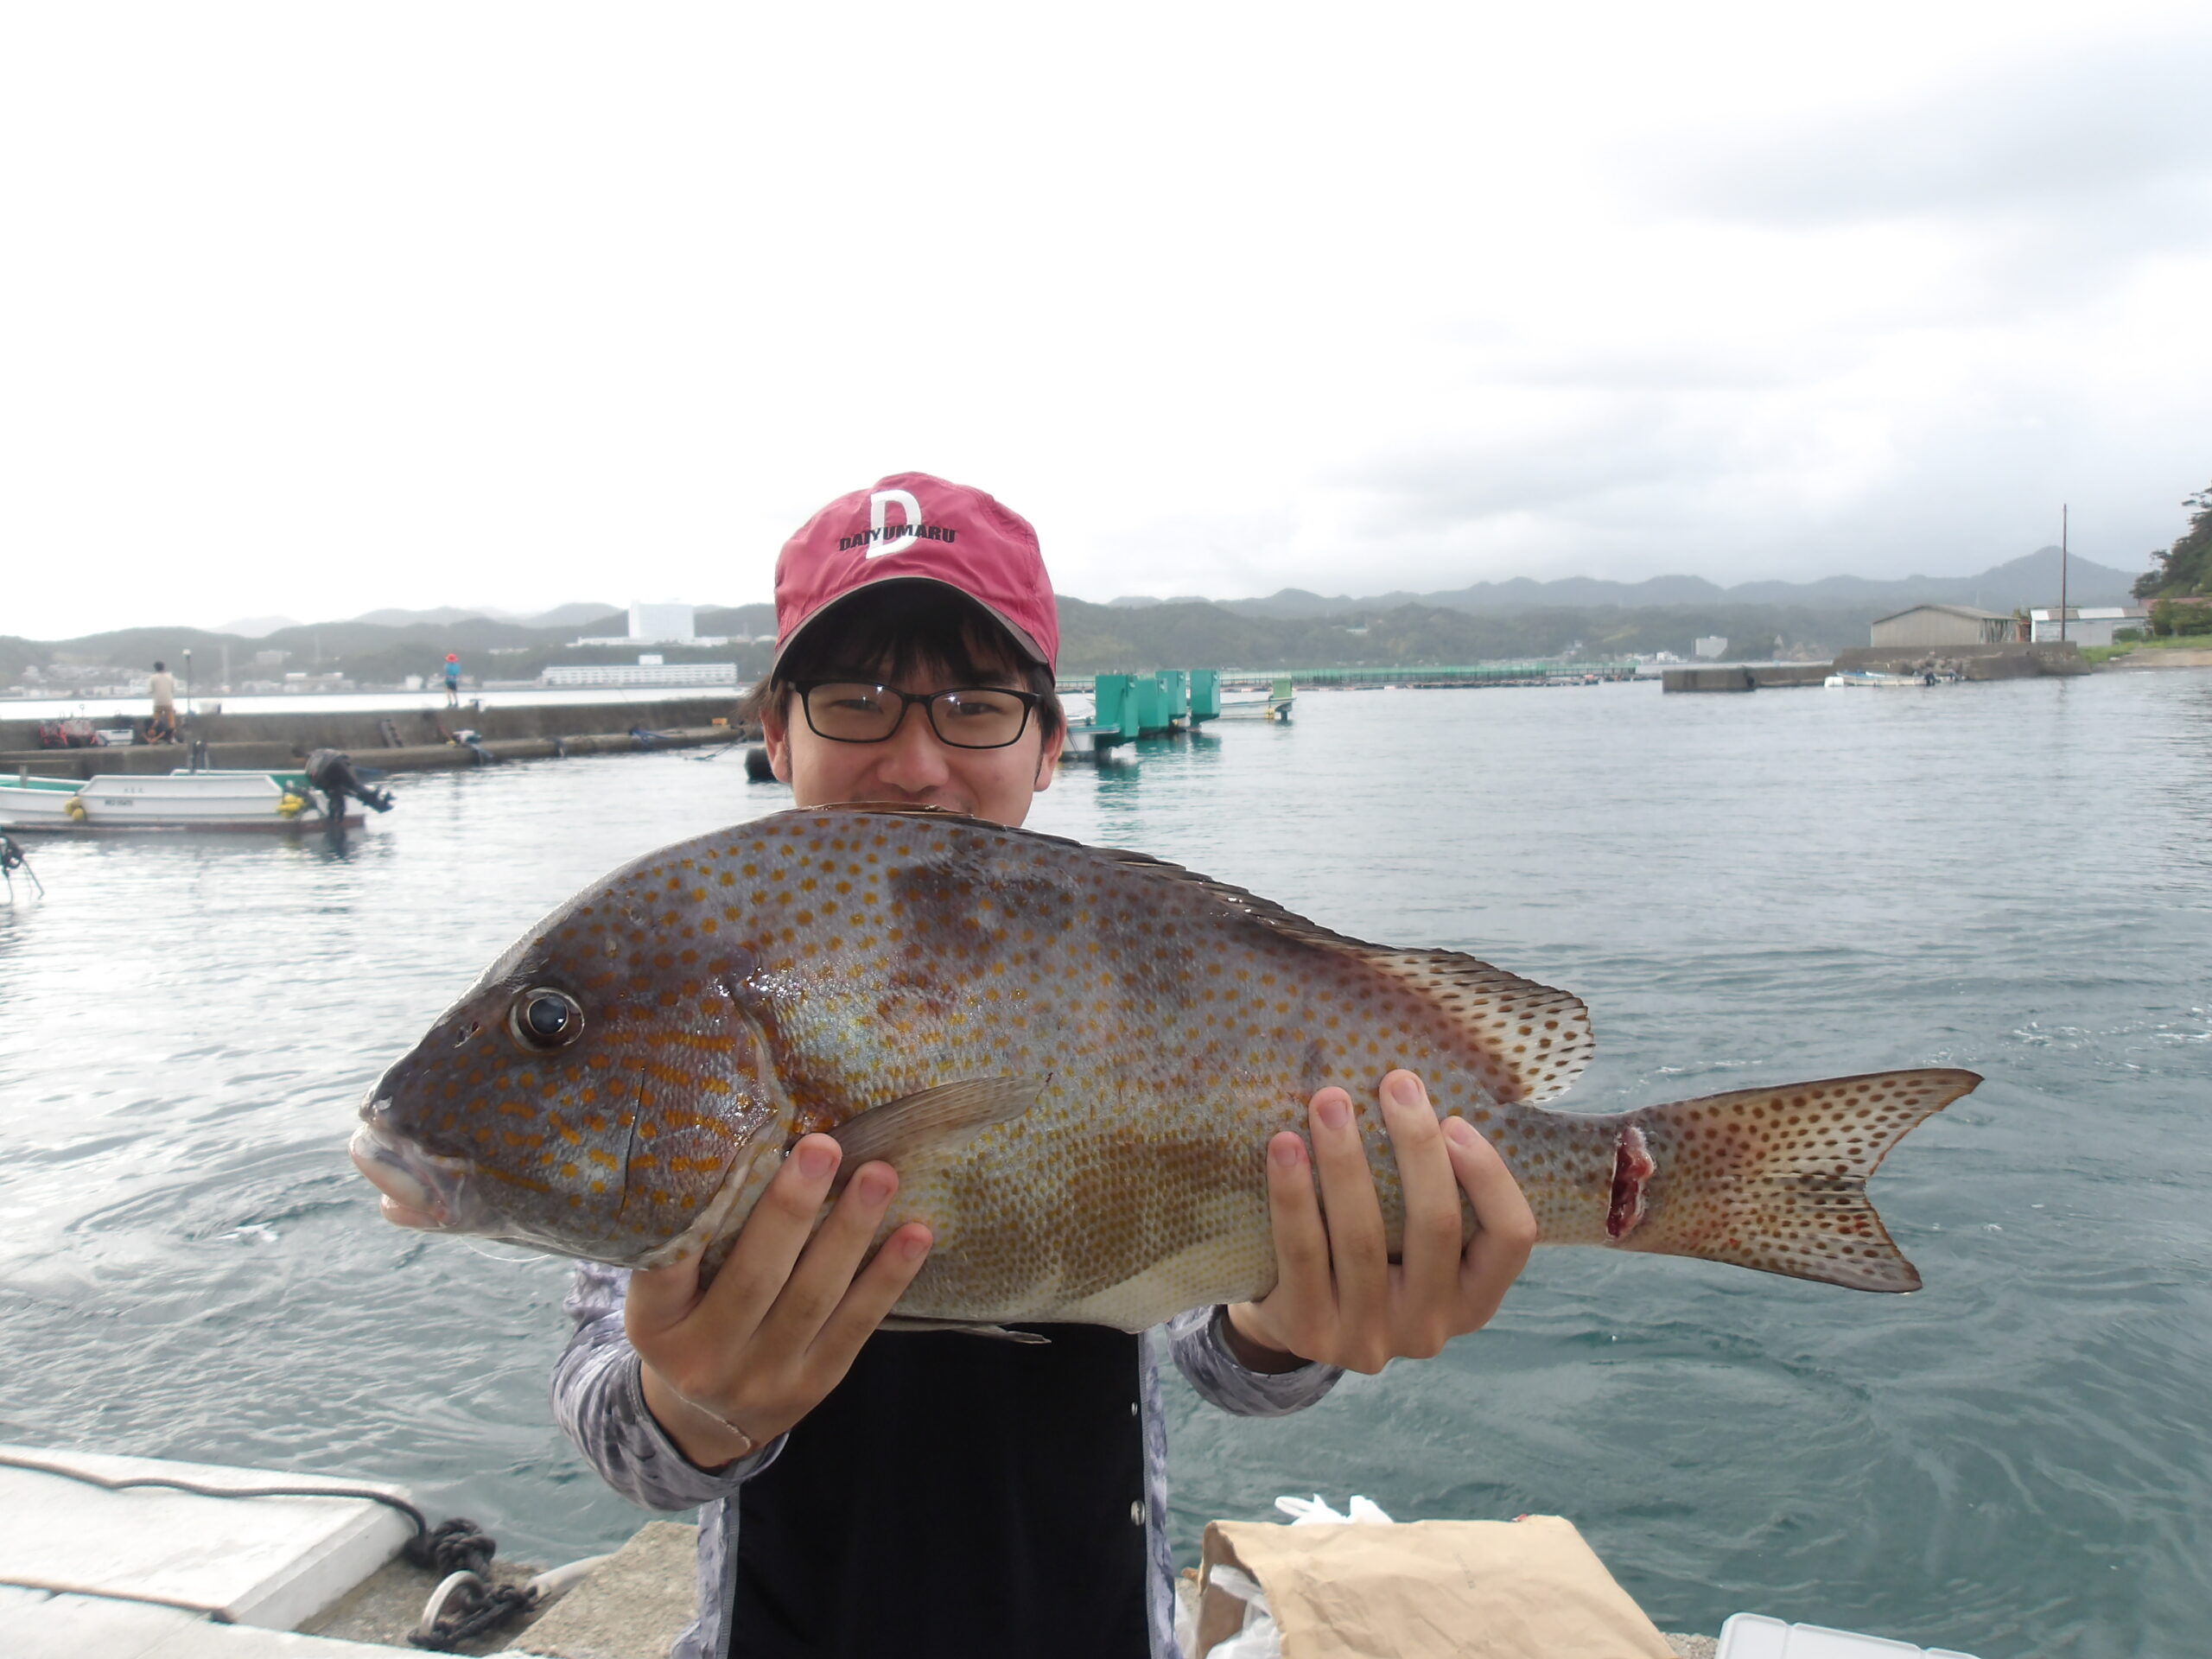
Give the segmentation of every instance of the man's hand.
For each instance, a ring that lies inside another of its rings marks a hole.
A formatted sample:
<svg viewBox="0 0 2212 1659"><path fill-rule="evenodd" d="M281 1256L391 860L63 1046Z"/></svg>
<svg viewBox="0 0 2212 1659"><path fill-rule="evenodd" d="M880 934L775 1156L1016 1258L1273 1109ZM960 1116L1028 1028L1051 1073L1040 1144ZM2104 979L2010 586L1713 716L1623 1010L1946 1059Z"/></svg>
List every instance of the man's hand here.
<svg viewBox="0 0 2212 1659"><path fill-rule="evenodd" d="M875 1161L857 1169L826 1220L815 1227L843 1153L831 1137L815 1134L801 1140L763 1192L720 1271L703 1293L698 1287L698 1257L632 1274L626 1300L626 1332L643 1360L642 1382L648 1408L690 1459L708 1469L745 1455L799 1421L842 1380L860 1349L919 1271L932 1241L928 1228L916 1222L897 1229L870 1260L868 1249L899 1186L892 1166Z"/></svg>
<svg viewBox="0 0 2212 1659"><path fill-rule="evenodd" d="M1323 1089L1309 1105L1318 1198L1304 1141L1287 1130L1272 1138L1268 1160L1270 1211L1280 1279L1267 1297L1227 1308L1230 1344L1248 1369L1271 1373L1318 1362L1373 1375L1397 1357L1431 1357L1450 1339L1487 1324L1526 1262L1537 1236L1535 1218L1510 1172L1488 1141L1461 1119L1438 1120L1418 1077L1400 1069L1382 1079L1380 1103L1399 1167L1406 1216L1400 1262L1390 1262L1379 1203L1349 1096L1339 1088ZM1477 1230L1462 1250L1459 1193L1464 1190L1476 1215Z"/></svg>

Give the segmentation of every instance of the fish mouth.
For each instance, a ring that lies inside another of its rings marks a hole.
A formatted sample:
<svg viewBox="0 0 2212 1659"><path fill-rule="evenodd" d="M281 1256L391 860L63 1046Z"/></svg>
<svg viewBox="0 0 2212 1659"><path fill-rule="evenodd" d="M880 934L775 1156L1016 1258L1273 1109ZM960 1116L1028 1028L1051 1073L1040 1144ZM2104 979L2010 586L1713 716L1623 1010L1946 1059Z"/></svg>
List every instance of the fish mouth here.
<svg viewBox="0 0 2212 1659"><path fill-rule="evenodd" d="M347 1151L357 1169L379 1191L383 1217L395 1224L423 1230L471 1231L480 1205L473 1201L465 1162L432 1155L405 1138L391 1135L378 1121L389 1109L390 1102L372 1100L363 1103L361 1122L351 1139Z"/></svg>

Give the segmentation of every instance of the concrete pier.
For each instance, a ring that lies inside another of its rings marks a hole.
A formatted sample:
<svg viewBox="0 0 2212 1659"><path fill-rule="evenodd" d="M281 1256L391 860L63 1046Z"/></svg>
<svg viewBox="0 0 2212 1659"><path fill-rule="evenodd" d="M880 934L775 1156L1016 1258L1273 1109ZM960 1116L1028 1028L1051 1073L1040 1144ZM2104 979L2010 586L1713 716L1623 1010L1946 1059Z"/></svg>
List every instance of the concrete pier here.
<svg viewBox="0 0 2212 1659"><path fill-rule="evenodd" d="M1834 666L1834 672L1955 673L1970 681L2087 674L2094 671L2075 642L2050 641L2033 643L2012 642L1991 645L1949 645L1933 646L1852 648L1838 652Z"/></svg>
<svg viewBox="0 0 2212 1659"><path fill-rule="evenodd" d="M1827 663L1805 664L1733 664L1666 668L1662 674L1664 692L1740 692L1762 689L1821 684L1834 668Z"/></svg>
<svg viewBox="0 0 2212 1659"><path fill-rule="evenodd" d="M296 766L300 754L321 747L345 750L359 764L394 771L464 768L482 763L469 747L448 741L456 732L474 731L478 746L498 760L537 759L728 743L757 738L757 731L741 723L731 696L637 702L568 703L509 707L197 715L187 722L185 736L207 743L206 765L218 769L284 770ZM22 769L35 776L82 779L102 773L165 773L189 764L190 743L59 749L39 748L37 721L0 720L0 774ZM630 734L632 727L656 734L643 744Z"/></svg>
<svg viewBox="0 0 2212 1659"><path fill-rule="evenodd" d="M1830 674L1859 672L1955 675L1969 681L2084 674L2094 671L2072 641L1849 649L1838 652L1833 663L1699 665L1668 668L1662 672L1665 692L1738 692L1779 687L1821 686Z"/></svg>

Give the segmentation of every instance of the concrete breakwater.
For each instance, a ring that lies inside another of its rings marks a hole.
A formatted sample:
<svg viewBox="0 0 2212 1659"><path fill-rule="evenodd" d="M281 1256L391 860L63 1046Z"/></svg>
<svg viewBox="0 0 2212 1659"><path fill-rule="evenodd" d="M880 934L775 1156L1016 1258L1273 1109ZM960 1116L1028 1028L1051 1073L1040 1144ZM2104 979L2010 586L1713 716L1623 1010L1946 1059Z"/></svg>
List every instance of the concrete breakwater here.
<svg viewBox="0 0 2212 1659"><path fill-rule="evenodd" d="M54 749L39 747L39 721L0 720L0 770L61 778L88 778L97 774L166 772L188 765L194 741L206 743L204 765L218 769L290 769L306 752L326 747L347 751L358 764L401 772L481 765L484 753L496 760L535 759L728 743L757 738L757 730L740 722L735 698L724 695L640 702L572 703L456 709L199 715L186 720L183 743ZM474 733L474 747L455 740L462 732ZM632 728L654 734L643 741L632 735Z"/></svg>
<svg viewBox="0 0 2212 1659"><path fill-rule="evenodd" d="M2088 674L2094 670L2072 641L1901 647L1858 647L1839 652L1833 663L1807 664L1732 664L1669 668L1663 672L1663 690L1668 692L1731 692L1790 686L1821 686L1831 673L1953 674L1968 681Z"/></svg>
<svg viewBox="0 0 2212 1659"><path fill-rule="evenodd" d="M2087 674L2094 671L2075 642L2044 641L1929 646L1852 648L1838 652L1833 667L1835 672L1956 673L1967 681Z"/></svg>

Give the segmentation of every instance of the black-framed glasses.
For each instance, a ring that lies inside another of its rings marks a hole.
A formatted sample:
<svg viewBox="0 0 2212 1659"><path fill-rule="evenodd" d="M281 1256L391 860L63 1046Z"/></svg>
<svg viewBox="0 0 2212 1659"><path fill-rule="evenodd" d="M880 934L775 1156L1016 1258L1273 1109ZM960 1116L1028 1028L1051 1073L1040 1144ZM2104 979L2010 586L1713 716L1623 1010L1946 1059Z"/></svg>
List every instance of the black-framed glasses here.
<svg viewBox="0 0 2212 1659"><path fill-rule="evenodd" d="M893 687L854 681L820 681L797 685L810 729L827 740L853 743L887 741L899 729L910 706L922 706L936 738L948 746L972 749L989 749L1010 746L1021 737L1041 696L1037 693L993 687L959 687L926 694L907 692Z"/></svg>

